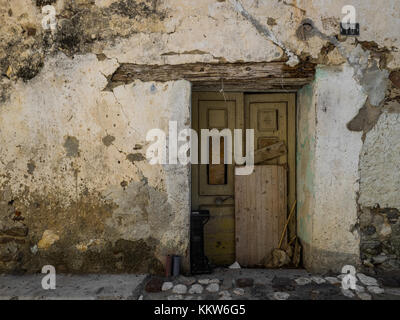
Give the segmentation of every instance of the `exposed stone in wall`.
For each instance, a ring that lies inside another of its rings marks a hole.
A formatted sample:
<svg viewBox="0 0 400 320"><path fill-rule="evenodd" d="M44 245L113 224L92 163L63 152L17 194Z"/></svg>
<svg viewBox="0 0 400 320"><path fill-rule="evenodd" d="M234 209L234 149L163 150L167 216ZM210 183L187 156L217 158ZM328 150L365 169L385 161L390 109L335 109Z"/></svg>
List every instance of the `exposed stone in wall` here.
<svg viewBox="0 0 400 320"><path fill-rule="evenodd" d="M400 269L400 214L398 209L382 209L378 207L373 208L364 208L360 216L361 246L361 257L364 267L368 269L371 272L386 272Z"/></svg>
<svg viewBox="0 0 400 320"><path fill-rule="evenodd" d="M361 237L361 256L364 266L371 271L384 272L400 269L400 257L399 244L400 234L399 219L400 199L399 195L400 189L399 163L400 149L399 141L400 137L400 105L399 101L400 93L393 83L386 98L382 114L374 127L367 133L360 158L360 195L359 200L360 208L359 225Z"/></svg>

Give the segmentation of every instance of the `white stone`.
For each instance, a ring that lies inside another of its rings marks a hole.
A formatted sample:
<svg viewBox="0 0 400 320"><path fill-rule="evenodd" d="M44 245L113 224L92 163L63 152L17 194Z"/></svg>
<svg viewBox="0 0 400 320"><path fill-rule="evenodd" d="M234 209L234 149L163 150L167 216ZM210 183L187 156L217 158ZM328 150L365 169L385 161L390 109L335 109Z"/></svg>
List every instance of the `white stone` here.
<svg viewBox="0 0 400 320"><path fill-rule="evenodd" d="M353 298L355 295L351 290L347 289L341 289L342 294L347 297L349 298Z"/></svg>
<svg viewBox="0 0 400 320"><path fill-rule="evenodd" d="M314 276L311 278L315 283L320 284L326 283L326 280L321 277L315 276Z"/></svg>
<svg viewBox="0 0 400 320"><path fill-rule="evenodd" d="M300 278L295 279L295 282L299 285L306 285L311 283L311 279L309 278L302 277Z"/></svg>
<svg viewBox="0 0 400 320"><path fill-rule="evenodd" d="M161 291L167 291L173 288L173 283L171 282L164 282L161 289L163 290Z"/></svg>
<svg viewBox="0 0 400 320"><path fill-rule="evenodd" d="M384 289L377 286L368 286L367 288L369 292L376 294L382 294L384 293Z"/></svg>
<svg viewBox="0 0 400 320"><path fill-rule="evenodd" d="M341 282L343 279L346 275L344 274L340 274L342 275L338 275L337 277Z"/></svg>
<svg viewBox="0 0 400 320"><path fill-rule="evenodd" d="M182 300L183 298L183 296L179 294L174 294L176 295L171 295L166 298L169 300Z"/></svg>
<svg viewBox="0 0 400 320"><path fill-rule="evenodd" d="M212 279L208 282L211 284L211 283L215 283L219 284L220 282L220 280L218 279Z"/></svg>
<svg viewBox="0 0 400 320"><path fill-rule="evenodd" d="M174 286L172 292L178 294L186 294L187 290L187 287L186 286L182 284L179 284Z"/></svg>
<svg viewBox="0 0 400 320"><path fill-rule="evenodd" d="M372 300L372 299L371 295L365 292L357 292L357 296L362 300Z"/></svg>
<svg viewBox="0 0 400 320"><path fill-rule="evenodd" d="M193 300L196 298L193 296L186 296L184 300Z"/></svg>
<svg viewBox="0 0 400 320"><path fill-rule="evenodd" d="M325 280L329 282L331 284L339 284L342 282L335 277L325 277Z"/></svg>
<svg viewBox="0 0 400 320"><path fill-rule="evenodd" d="M210 283L210 279L199 279L198 282L199 284L206 285Z"/></svg>
<svg viewBox="0 0 400 320"><path fill-rule="evenodd" d="M240 265L237 261L235 262L231 265L230 264L229 269L241 269L241 266Z"/></svg>
<svg viewBox="0 0 400 320"><path fill-rule="evenodd" d="M218 295L223 296L230 296L232 295L228 292L230 291L225 290L218 293L220 294Z"/></svg>
<svg viewBox="0 0 400 320"><path fill-rule="evenodd" d="M203 291L203 286L199 284L193 284L189 290L189 294L201 294Z"/></svg>
<svg viewBox="0 0 400 320"><path fill-rule="evenodd" d="M386 261L388 258L387 256L382 254L382 255L377 256L372 258L373 262L377 264L380 264Z"/></svg>
<svg viewBox="0 0 400 320"><path fill-rule="evenodd" d="M237 288L233 290L233 292L235 295L239 295L240 296L244 295L245 292L243 288Z"/></svg>
<svg viewBox="0 0 400 320"><path fill-rule="evenodd" d="M143 295L140 295L138 299L139 300L143 300Z"/></svg>
<svg viewBox="0 0 400 320"><path fill-rule="evenodd" d="M212 283L208 285L206 289L209 292L214 293L219 291L219 284L215 283Z"/></svg>
<svg viewBox="0 0 400 320"><path fill-rule="evenodd" d="M365 288L363 287L364 286L356 285L356 289L354 291L362 293L363 292L365 292Z"/></svg>
<svg viewBox="0 0 400 320"><path fill-rule="evenodd" d="M286 300L291 296L288 293L284 292L276 292L273 294L273 298L276 300Z"/></svg>
<svg viewBox="0 0 400 320"><path fill-rule="evenodd" d="M362 273L357 273L357 276L361 283L367 286L378 286L378 284L377 280Z"/></svg>
<svg viewBox="0 0 400 320"><path fill-rule="evenodd" d="M233 300L231 296L222 296L217 300Z"/></svg>

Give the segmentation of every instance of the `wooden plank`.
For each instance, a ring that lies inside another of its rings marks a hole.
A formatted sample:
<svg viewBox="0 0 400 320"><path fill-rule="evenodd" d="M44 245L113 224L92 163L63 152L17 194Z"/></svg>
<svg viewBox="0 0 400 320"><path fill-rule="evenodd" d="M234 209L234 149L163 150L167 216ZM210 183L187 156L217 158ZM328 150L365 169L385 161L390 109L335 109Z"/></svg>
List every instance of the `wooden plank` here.
<svg viewBox="0 0 400 320"><path fill-rule="evenodd" d="M309 63L303 63L293 67L288 66L285 62L261 62L257 63L195 63L171 65L142 65L126 63L121 64L112 76L107 89L111 89L117 85L130 83L137 79L143 81L158 81L163 82L184 79L192 82L193 86L196 90L204 90L219 91L222 86L228 90L242 86L248 90L260 88L260 89L273 88L279 89L287 87L294 88L298 88L312 81L314 77L315 69L315 64ZM218 90L214 90L217 85Z"/></svg>
<svg viewBox="0 0 400 320"><path fill-rule="evenodd" d="M258 164L263 162L269 160L285 155L287 152L285 144L283 141L274 144L260 149L255 151L254 158L254 164Z"/></svg>
<svg viewBox="0 0 400 320"><path fill-rule="evenodd" d="M280 236L286 222L287 206L287 189L286 168L276 165L267 165L263 166L256 166L253 174L246 176L235 176L235 221L236 243L236 259L243 267L254 267L263 265L270 259L271 251L279 245ZM286 237L283 243L286 244Z"/></svg>

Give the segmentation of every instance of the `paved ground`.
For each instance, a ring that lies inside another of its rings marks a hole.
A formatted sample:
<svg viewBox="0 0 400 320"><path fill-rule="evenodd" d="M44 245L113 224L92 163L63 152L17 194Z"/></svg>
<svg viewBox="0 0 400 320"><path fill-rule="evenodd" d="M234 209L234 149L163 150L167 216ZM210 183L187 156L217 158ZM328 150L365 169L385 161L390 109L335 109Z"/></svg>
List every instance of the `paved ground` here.
<svg viewBox="0 0 400 320"><path fill-rule="evenodd" d="M56 275L56 290L44 290L41 283L45 274L36 274L38 275L16 276L4 275L0 277L0 300L16 299L27 300L36 299L34 300L51 299L86 300L103 299L137 299L140 295L141 287L147 277L146 275Z"/></svg>
<svg viewBox="0 0 400 320"><path fill-rule="evenodd" d="M385 286L381 280L358 274L357 290L341 290L341 276L322 276L312 275L303 270L296 270L216 269L213 274L190 277L182 276L168 279L143 275L57 275L56 282L56 290L42 290L41 282L44 275L16 276L4 275L0 277L0 299L128 299L153 300L158 299L181 300L332 300L355 299L371 300L392 299L400 300L400 284L387 282L393 287Z"/></svg>

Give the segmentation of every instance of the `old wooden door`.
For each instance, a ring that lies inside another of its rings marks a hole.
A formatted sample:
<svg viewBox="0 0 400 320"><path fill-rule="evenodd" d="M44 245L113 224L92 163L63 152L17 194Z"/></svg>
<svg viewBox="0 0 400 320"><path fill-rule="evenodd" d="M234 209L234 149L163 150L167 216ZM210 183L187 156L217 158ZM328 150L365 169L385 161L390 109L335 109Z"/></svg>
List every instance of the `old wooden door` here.
<svg viewBox="0 0 400 320"><path fill-rule="evenodd" d="M225 165L223 162L225 141L221 137L221 164L207 164L192 165L192 207L194 210L201 209L210 211L210 221L206 224L204 233L205 241L205 252L210 261L217 265L224 265L233 263L235 260L235 238L234 195L234 163ZM194 92L192 96L192 126L198 133L200 142L200 129L225 129L229 128L233 134L233 129L243 128L243 94L239 93L231 93L223 95L220 93L198 93Z"/></svg>
<svg viewBox="0 0 400 320"><path fill-rule="evenodd" d="M280 157L259 164L275 164L284 165L288 170L287 180L288 198L288 207L294 203L296 197L295 188L295 173L295 137L296 133L295 112L295 100L296 98L294 93L289 93L285 94L279 93L275 94L246 94L244 98L245 100L245 116L246 128L255 129L255 149L257 150L280 141L283 141L287 147L287 153Z"/></svg>
<svg viewBox="0 0 400 320"><path fill-rule="evenodd" d="M284 142L288 149L288 153L276 159L270 160L262 164L274 164L281 165L288 169L288 177L287 186L290 204L295 200L295 169L294 156L295 124L294 119L295 109L295 94L254 94L230 93L194 92L192 96L192 127L198 132L200 141L200 129L207 129L237 129L244 129L249 128L255 130L255 149L261 148L280 141ZM205 227L205 252L210 261L217 265L225 265L233 263L236 259L236 242L239 240L235 238L235 189L234 162L233 158L233 164L205 165L207 164L192 165L192 210L210 210L210 220ZM223 159L223 143L221 143L221 159ZM259 230L248 230L248 232L259 232ZM262 197L261 193L256 197ZM276 239L275 236L268 239ZM282 221L282 217L278 218Z"/></svg>

